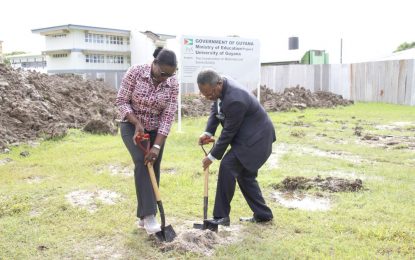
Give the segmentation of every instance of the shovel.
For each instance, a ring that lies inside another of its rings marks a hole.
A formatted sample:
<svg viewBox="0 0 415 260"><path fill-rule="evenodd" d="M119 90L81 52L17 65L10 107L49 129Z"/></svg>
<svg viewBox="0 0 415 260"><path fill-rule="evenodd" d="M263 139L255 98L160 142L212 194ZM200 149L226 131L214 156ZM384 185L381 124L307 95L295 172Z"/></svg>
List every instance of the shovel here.
<svg viewBox="0 0 415 260"><path fill-rule="evenodd" d="M203 206L203 224L197 223L193 223L193 228L198 229L204 230L208 229L212 231L217 232L218 230L218 224L214 224L208 221L207 221L208 201L208 189L209 171L209 167L204 170L204 201ZM208 155L203 146L204 145L202 142L201 146L206 156ZM211 139L207 141L210 142L215 142L213 141L215 140Z"/></svg>
<svg viewBox="0 0 415 260"><path fill-rule="evenodd" d="M147 165L148 171L158 207L161 218L161 230L155 234L156 238L160 241L167 242L172 242L177 235L171 225L165 226L165 215L163 206L157 182L152 164L148 163ZM150 142L148 133L143 135L137 135L136 140L137 145L142 149L146 156L150 149ZM145 140L147 142L147 146L145 149L141 142Z"/></svg>

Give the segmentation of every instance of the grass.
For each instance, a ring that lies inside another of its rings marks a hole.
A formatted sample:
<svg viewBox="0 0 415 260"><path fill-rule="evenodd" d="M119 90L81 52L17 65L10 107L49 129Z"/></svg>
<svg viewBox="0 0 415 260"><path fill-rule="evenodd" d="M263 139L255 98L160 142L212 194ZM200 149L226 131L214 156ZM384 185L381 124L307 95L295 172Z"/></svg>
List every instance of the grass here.
<svg viewBox="0 0 415 260"><path fill-rule="evenodd" d="M415 255L415 203L415 152L404 145L399 144L388 149L362 142L354 133L356 126L362 127L362 134L404 136L414 139L415 107L370 103L359 103L353 106L330 109L311 109L303 111L270 114L277 131L277 147L283 146L290 148L280 155L277 167L262 166L258 179L267 202L274 212L275 222L271 225L246 224L242 241L217 248L212 257L223 259L333 258L338 259L413 259ZM72 129L65 138L41 142L38 146L23 145L12 148L10 154L0 154L0 159L11 158L12 162L0 166L0 259L123 258L127 259L196 258L204 256L189 252L173 251L161 252L146 235L135 227L135 190L132 176L112 175L108 165L131 166L131 160L119 136L94 136ZM184 119L182 127L183 132L178 133L175 125L167 143L161 170L173 169L175 174L162 174L161 191L167 219L178 222L185 220L197 222L201 220L202 210L203 178L201 166L202 152L196 144L198 135L204 130L206 118ZM272 184L278 183L288 176L300 176L313 177L319 174L324 175L334 171L353 173L363 177L366 190L355 193L336 193L326 194L332 201L332 208L328 211L307 211L284 208L272 199ZM93 212L70 205L65 196L71 192L79 190L94 192L104 189L117 192L122 197L112 206L96 201L97 210ZM239 216L249 216L251 212L238 189L232 203L231 221L235 225ZM213 206L218 165L216 161L211 168L210 189L210 214ZM404 126L399 129L378 129L375 125L390 125L395 122L413 122L408 126ZM337 157L322 156L314 151L330 154L332 150L341 155ZM31 154L27 158L19 155L23 150Z"/></svg>

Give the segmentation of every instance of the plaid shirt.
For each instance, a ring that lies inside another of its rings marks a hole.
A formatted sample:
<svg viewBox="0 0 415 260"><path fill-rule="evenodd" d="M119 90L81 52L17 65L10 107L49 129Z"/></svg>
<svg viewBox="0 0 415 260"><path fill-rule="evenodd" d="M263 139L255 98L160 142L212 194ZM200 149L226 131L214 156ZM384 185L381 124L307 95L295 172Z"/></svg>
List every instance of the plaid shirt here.
<svg viewBox="0 0 415 260"><path fill-rule="evenodd" d="M143 65L137 65L133 66L128 70L123 79L116 100L116 104L119 110L120 114L122 120L126 120L126 114L133 113L140 121L146 130L158 130L158 133L167 136L169 132L174 119L177 108L178 84L177 78L173 76L156 86L154 86L151 74L151 65L147 64Z"/></svg>

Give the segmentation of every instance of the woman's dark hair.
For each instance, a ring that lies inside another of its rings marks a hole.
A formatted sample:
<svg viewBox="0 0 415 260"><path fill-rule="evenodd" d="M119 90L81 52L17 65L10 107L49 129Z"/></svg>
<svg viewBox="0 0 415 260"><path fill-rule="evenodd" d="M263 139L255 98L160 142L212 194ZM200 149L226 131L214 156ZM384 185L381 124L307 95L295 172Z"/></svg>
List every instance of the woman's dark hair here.
<svg viewBox="0 0 415 260"><path fill-rule="evenodd" d="M164 65L172 66L173 67L177 67L177 59L175 54L173 51L166 49L162 47L157 47L154 52L152 56L156 59L154 61L157 63Z"/></svg>

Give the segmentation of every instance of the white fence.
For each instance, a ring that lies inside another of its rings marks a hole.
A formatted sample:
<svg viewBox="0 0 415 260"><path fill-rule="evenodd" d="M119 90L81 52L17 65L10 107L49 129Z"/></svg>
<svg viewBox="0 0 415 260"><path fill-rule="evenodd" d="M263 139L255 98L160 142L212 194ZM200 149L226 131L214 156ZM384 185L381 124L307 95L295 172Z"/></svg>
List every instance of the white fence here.
<svg viewBox="0 0 415 260"><path fill-rule="evenodd" d="M275 91L281 92L287 87L291 87L299 85L313 91L321 90L328 91L341 95L345 98L357 101L382 102L406 105L415 105L415 60L398 60L394 61L385 61L350 64L308 65L299 64L275 66L261 66L261 85L265 85Z"/></svg>

